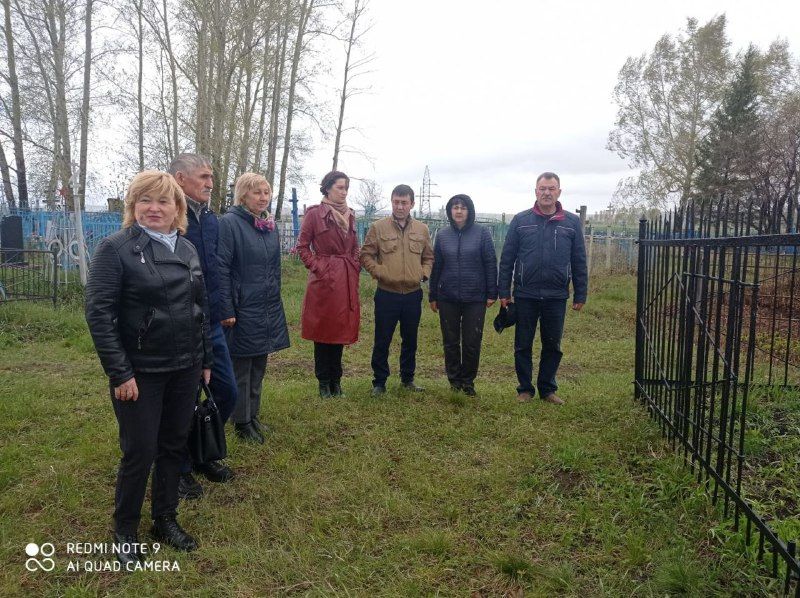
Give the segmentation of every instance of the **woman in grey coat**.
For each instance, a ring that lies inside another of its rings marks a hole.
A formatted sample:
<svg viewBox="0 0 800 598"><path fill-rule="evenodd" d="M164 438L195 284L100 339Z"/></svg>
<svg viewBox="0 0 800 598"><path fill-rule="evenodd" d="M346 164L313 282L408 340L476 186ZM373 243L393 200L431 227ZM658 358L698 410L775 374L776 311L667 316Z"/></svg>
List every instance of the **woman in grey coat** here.
<svg viewBox="0 0 800 598"><path fill-rule="evenodd" d="M232 416L237 434L245 440L263 443L266 429L259 419L260 398L268 354L276 352L289 346L288 330L281 297L281 262L279 238L274 221L266 210L271 196L271 187L264 177L255 173L245 173L237 179L234 191L234 206L220 219L218 251L222 321L237 380L238 400Z"/></svg>

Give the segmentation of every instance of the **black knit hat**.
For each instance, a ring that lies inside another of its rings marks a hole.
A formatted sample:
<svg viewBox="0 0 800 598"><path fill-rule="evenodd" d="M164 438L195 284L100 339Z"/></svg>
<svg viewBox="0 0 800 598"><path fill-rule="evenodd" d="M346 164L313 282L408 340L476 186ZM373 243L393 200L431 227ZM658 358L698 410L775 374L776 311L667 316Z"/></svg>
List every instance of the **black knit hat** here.
<svg viewBox="0 0 800 598"><path fill-rule="evenodd" d="M500 333L506 328L514 326L517 322L516 308L514 303L509 303L507 307L501 307L498 314L495 318L493 324L496 331Z"/></svg>

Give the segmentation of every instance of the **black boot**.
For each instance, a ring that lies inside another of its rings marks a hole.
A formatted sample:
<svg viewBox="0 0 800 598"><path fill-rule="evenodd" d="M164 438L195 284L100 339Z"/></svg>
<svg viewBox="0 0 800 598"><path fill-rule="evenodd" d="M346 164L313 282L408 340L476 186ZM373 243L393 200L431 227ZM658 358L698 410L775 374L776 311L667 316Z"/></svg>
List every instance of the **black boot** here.
<svg viewBox="0 0 800 598"><path fill-rule="evenodd" d="M254 443L263 444L264 442L264 437L260 434L251 421L246 423L238 423L234 424L234 429L238 437L245 441Z"/></svg>
<svg viewBox="0 0 800 598"><path fill-rule="evenodd" d="M330 380L319 380L319 396L324 399L331 398L332 396L330 385Z"/></svg>
<svg viewBox="0 0 800 598"><path fill-rule="evenodd" d="M127 571L129 566L132 572L136 563L143 563L145 559L139 550L139 544L138 537L134 534L130 535L124 534L113 533L113 554Z"/></svg>
<svg viewBox="0 0 800 598"><path fill-rule="evenodd" d="M341 380L332 380L330 383L330 390L331 396L336 397L343 397L345 396L342 389L341 384Z"/></svg>
<svg viewBox="0 0 800 598"><path fill-rule="evenodd" d="M171 546L176 549L189 552L196 550L198 546L196 541L192 536L185 532L177 522L175 516L169 515L165 515L156 518L153 522L151 533L154 538Z"/></svg>
<svg viewBox="0 0 800 598"><path fill-rule="evenodd" d="M189 471L181 474L179 478L178 493L180 499L189 500L198 499L202 497L204 492L201 485Z"/></svg>
<svg viewBox="0 0 800 598"><path fill-rule="evenodd" d="M270 430L270 428L259 420L258 417L254 417L252 421L253 425L259 433L263 436L267 434Z"/></svg>

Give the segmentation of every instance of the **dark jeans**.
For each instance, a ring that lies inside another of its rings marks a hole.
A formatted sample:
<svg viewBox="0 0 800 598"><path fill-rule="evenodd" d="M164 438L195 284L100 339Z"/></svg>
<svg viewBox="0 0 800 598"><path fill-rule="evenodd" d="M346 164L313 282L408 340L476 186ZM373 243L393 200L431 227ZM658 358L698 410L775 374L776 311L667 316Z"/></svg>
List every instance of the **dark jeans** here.
<svg viewBox="0 0 800 598"><path fill-rule="evenodd" d="M237 401L237 383L233 368L232 361L221 324L217 324L211 327L211 339L214 359L209 387L220 412L223 422L227 421L233 412Z"/></svg>
<svg viewBox="0 0 800 598"><path fill-rule="evenodd" d="M555 378L563 354L560 347L566 310L566 299L542 300L515 298L516 311L518 320L515 329L515 368L519 384L516 391L535 393L532 383L532 347L538 321L541 329L542 352L540 356L537 380L537 386L541 397L546 397L558 389Z"/></svg>
<svg viewBox="0 0 800 598"><path fill-rule="evenodd" d="M238 386L238 398L232 419L235 424L245 424L250 422L259 415L263 382L267 364L267 355L252 357L233 357L233 366Z"/></svg>
<svg viewBox="0 0 800 598"><path fill-rule="evenodd" d="M148 479L152 467L152 517L176 514L178 502L178 482L181 466L186 458L186 446L201 372L200 365L176 371L164 373L135 373L139 394L138 401L121 401L114 398L114 387L110 387L112 402L119 426L119 442L123 454L117 476L114 518L116 532L122 534L137 534Z"/></svg>
<svg viewBox="0 0 800 598"><path fill-rule="evenodd" d="M213 362L209 387L224 423L228 420L235 408L237 401L237 384L230 355L221 324L211 326L210 333L213 355ZM187 460L182 466L182 473L191 472L191 460L187 456Z"/></svg>
<svg viewBox="0 0 800 598"><path fill-rule="evenodd" d="M314 342L315 375L318 380L322 382L337 382L341 381L343 371L342 366L343 344L330 344Z"/></svg>
<svg viewBox="0 0 800 598"><path fill-rule="evenodd" d="M459 387L472 387L478 370L486 307L485 302L475 302L463 303L439 301L438 307L443 340L446 373L450 384Z"/></svg>
<svg viewBox="0 0 800 598"><path fill-rule="evenodd" d="M375 322L374 343L371 364L374 373L373 386L384 386L390 373L388 361L389 350L393 335L398 322L400 323L401 348L400 359L400 374L402 382L411 382L414 378L416 363L417 336L422 309L422 289L406 294L389 292L379 288L375 294Z"/></svg>

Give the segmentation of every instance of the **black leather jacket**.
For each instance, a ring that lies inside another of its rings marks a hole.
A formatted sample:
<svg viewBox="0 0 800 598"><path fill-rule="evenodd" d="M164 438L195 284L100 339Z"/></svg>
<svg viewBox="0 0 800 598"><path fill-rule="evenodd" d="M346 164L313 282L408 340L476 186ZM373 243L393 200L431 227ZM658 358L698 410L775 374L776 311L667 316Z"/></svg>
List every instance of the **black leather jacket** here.
<svg viewBox="0 0 800 598"><path fill-rule="evenodd" d="M86 291L86 319L101 363L112 384L116 387L135 376L135 372L166 372L179 370L201 363L203 368L211 368L212 354L209 332L207 302L200 262L194 245L179 235L174 253L162 243L154 240L136 224L104 239L94 251Z"/></svg>

